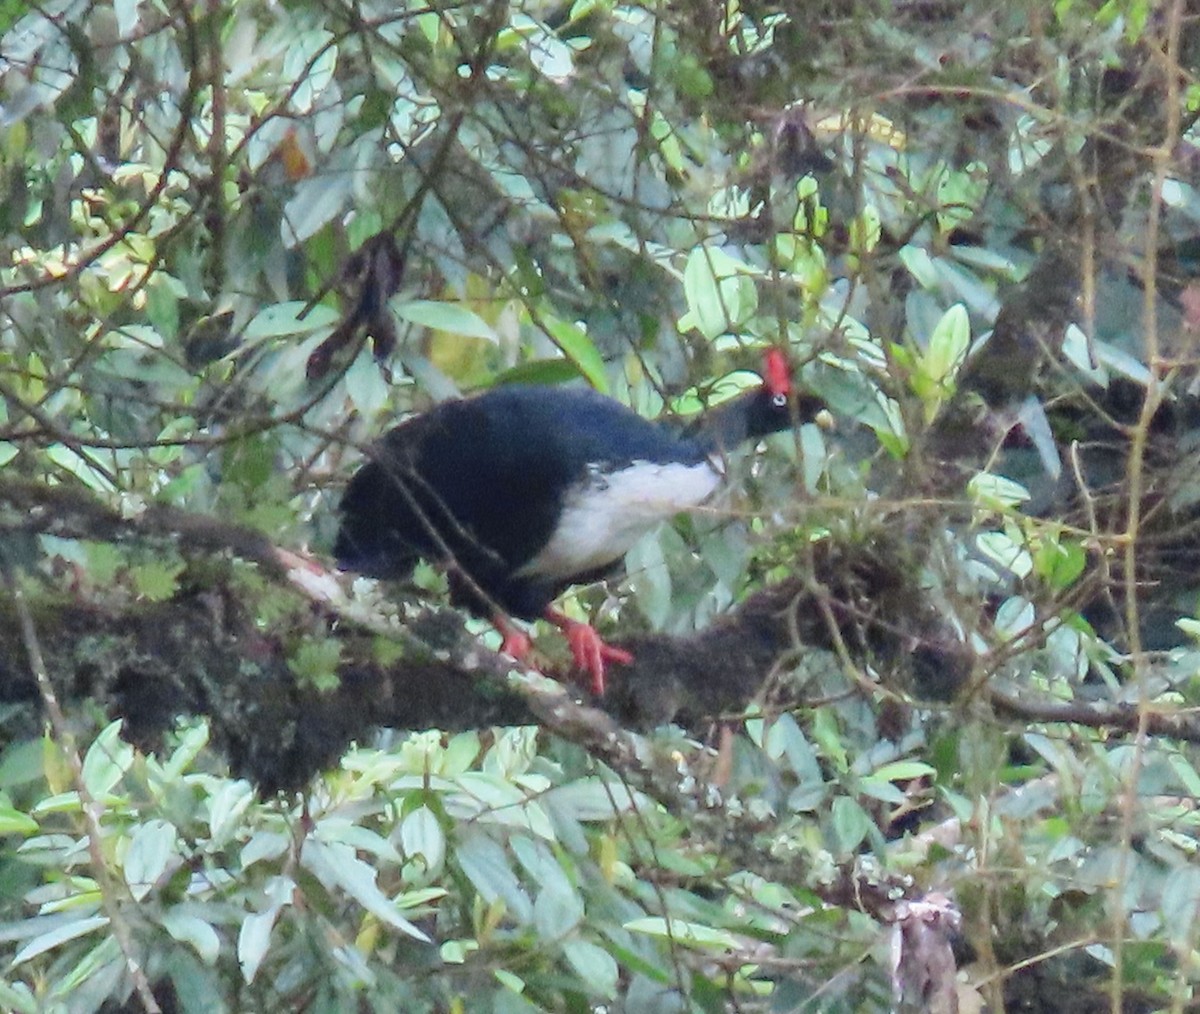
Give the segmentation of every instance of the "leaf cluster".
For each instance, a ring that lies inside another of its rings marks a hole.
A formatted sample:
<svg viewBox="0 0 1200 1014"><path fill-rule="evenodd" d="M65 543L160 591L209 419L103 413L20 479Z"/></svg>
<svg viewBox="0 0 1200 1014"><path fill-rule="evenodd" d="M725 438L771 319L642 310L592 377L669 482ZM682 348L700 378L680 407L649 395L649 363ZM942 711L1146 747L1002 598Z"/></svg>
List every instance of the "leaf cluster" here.
<svg viewBox="0 0 1200 1014"><path fill-rule="evenodd" d="M10 1010L592 1010L1189 1009L1197 984L1197 520L1197 84L1200 12L1190 0L991 4L490 2L92 3L0 4L0 644L0 937L6 950L0 1004ZM732 493L638 544L622 582L572 592L566 610L611 621L638 657L600 714L542 690L477 645L489 635L430 607L442 587L432 568L398 591L356 582L349 605L295 560L330 546L338 490L381 428L437 400L502 382L587 383L654 417L686 416L744 386L766 347L787 349L801 385L825 399L837 428L802 427L727 465ZM273 785L303 784L298 796L261 794L239 774L266 755ZM442 730L407 729L421 706ZM634 735L614 720L668 726Z"/></svg>

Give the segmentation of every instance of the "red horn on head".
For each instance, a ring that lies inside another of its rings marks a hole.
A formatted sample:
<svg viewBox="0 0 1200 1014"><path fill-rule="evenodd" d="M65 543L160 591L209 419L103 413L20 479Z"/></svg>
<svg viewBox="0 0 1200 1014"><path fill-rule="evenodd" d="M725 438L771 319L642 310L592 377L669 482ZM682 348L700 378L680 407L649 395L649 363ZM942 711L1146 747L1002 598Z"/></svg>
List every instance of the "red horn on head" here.
<svg viewBox="0 0 1200 1014"><path fill-rule="evenodd" d="M791 373L787 357L784 352L777 348L769 348L765 354L764 377L766 386L772 394L786 394L790 393L792 385Z"/></svg>

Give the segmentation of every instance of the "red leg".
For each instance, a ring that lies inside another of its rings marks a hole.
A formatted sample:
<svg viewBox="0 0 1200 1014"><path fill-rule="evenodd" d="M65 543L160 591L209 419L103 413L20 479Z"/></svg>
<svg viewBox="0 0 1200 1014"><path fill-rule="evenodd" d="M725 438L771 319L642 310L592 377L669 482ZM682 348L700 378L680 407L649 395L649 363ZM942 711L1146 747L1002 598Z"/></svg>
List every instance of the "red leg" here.
<svg viewBox="0 0 1200 1014"><path fill-rule="evenodd" d="M597 696L603 696L605 689L605 661L628 665L633 662L633 656L627 651L607 645L590 625L574 620L549 607L543 615L552 623L560 628L566 636L577 666L592 676L592 692Z"/></svg>
<svg viewBox="0 0 1200 1014"><path fill-rule="evenodd" d="M525 631L514 625L508 617L498 613L493 618L492 623L502 635L502 641L499 651L521 662L526 660L532 648L532 642L530 636Z"/></svg>

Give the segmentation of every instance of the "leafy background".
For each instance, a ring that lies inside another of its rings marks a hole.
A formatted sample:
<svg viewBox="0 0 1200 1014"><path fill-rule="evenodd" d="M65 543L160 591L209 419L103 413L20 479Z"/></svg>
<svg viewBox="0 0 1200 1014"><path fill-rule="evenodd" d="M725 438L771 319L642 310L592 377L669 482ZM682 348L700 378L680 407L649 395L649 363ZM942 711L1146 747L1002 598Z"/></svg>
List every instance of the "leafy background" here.
<svg viewBox="0 0 1200 1014"><path fill-rule="evenodd" d="M586 1011L1193 1010L1197 980L1196 478L1197 7L1192 2L828 3L488 2L0 2L0 548L7 593L0 607L0 938L6 951L0 1005L13 1011L224 1010ZM504 381L591 383L649 416L687 414L743 385L767 346L784 346L837 423L771 438L757 458L736 462L734 493L640 543L622 583L574 592L566 608L642 640L661 673L630 672L630 686L683 688L637 717L684 723L634 735L503 665L454 648L441 670L421 654L447 630L432 569L403 591L285 572L274 546L326 558L338 492L372 436L431 401ZM750 626L694 640L722 614L753 618L756 603L800 619L769 662L733 651ZM705 710L706 656L745 690ZM365 690L377 670L410 674L391 711ZM414 717L443 694L438 720Z"/></svg>

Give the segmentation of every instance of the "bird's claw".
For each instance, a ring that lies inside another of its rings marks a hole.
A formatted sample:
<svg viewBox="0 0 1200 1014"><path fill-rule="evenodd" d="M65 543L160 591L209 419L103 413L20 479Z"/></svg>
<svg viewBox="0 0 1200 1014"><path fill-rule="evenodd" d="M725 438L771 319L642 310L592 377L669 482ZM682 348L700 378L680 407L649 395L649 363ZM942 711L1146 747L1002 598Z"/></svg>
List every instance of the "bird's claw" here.
<svg viewBox="0 0 1200 1014"><path fill-rule="evenodd" d="M576 664L581 670L590 674L592 678L592 693L599 698L605 693L605 662L628 665L633 662L632 653L606 644L595 629L588 624L559 617L556 621L564 632Z"/></svg>
<svg viewBox="0 0 1200 1014"><path fill-rule="evenodd" d="M493 618L493 624L502 636L502 640L499 651L521 662L526 662L532 650L532 640L529 634L512 623L507 617L499 615Z"/></svg>
<svg viewBox="0 0 1200 1014"><path fill-rule="evenodd" d="M514 630L503 635L499 651L519 661L525 661L528 657L532 650L532 640L526 632Z"/></svg>
<svg viewBox="0 0 1200 1014"><path fill-rule="evenodd" d="M597 698L605 694L605 663L630 664L634 661L633 655L626 650L608 645L593 627L586 623L574 620L555 610L546 610L545 617L564 632L577 668L591 676L591 691ZM492 622L502 635L500 652L522 662L527 662L532 651L532 641L528 633L516 626L506 615L496 615Z"/></svg>

